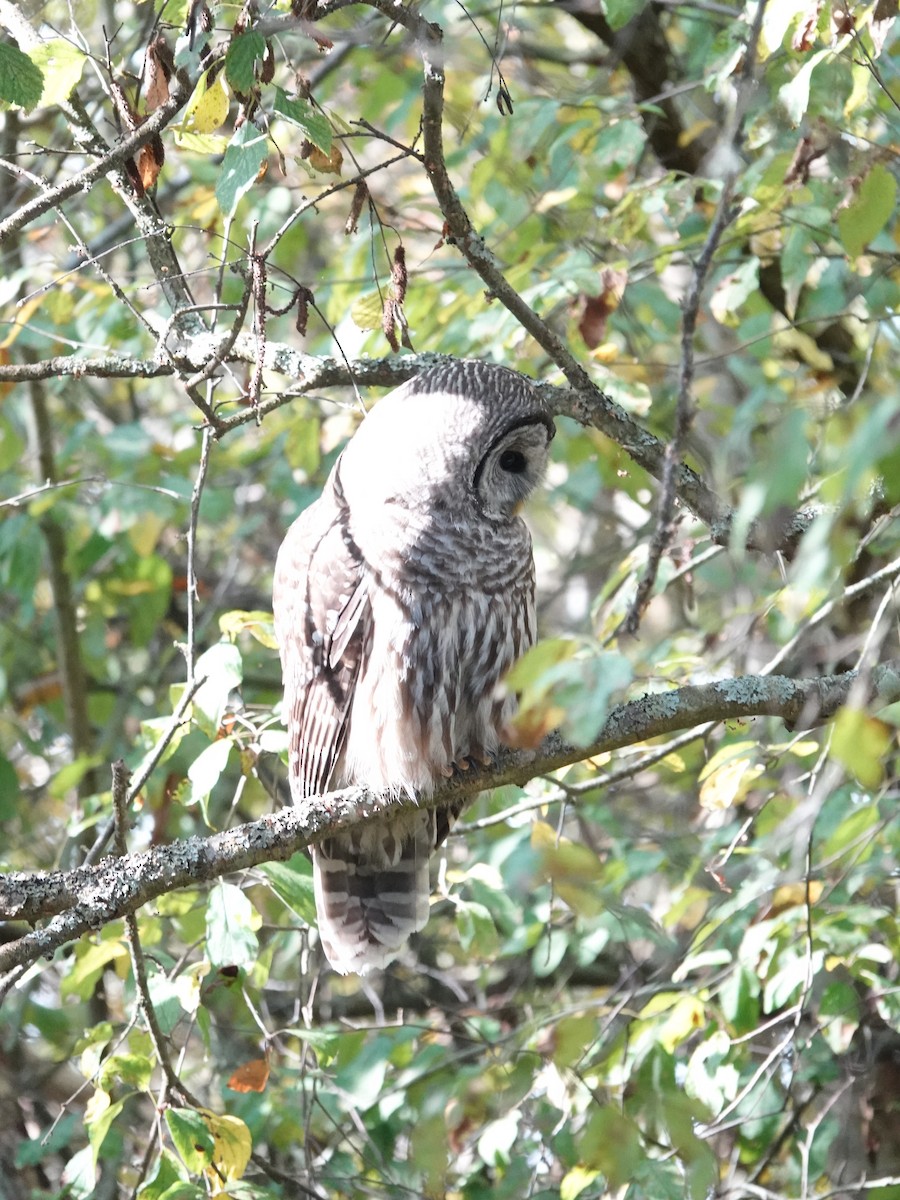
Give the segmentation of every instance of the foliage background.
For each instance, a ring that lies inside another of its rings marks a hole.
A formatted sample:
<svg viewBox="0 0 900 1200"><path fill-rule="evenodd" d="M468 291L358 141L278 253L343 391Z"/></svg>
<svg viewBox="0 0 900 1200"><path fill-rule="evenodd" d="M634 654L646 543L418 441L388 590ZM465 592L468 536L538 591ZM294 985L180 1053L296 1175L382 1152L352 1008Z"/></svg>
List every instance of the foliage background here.
<svg viewBox="0 0 900 1200"><path fill-rule="evenodd" d="M446 848L428 929L385 976L361 984L322 970L303 855L171 894L8 976L0 1022L0 1195L244 1196L755 1197L856 1194L842 1183L900 1173L897 1103L897 708L868 708L861 690L829 725L791 731L778 717L704 724L481 795ZM113 806L109 764L121 756L135 773L166 747L118 828L119 848L136 851L255 819L272 805L250 768L249 745L279 749L280 677L268 610L273 559L287 524L316 494L360 411L347 373L387 385L401 358L430 352L495 359L548 382L574 381L571 362L533 337L477 274L481 242L461 246L434 195L421 137L424 34L415 14L384 4L131 5L0 4L3 126L0 154L0 494L0 797L6 870L69 868L101 853ZM900 472L897 175L899 45L893 3L568 3L425 7L421 18L443 29L444 155L464 209L510 285L605 393L688 461L734 514L724 533L678 506L636 638L620 631L660 526L658 482L595 425L560 418L549 484L532 509L545 646L520 677L539 733L564 714L564 734L589 742L610 701L733 676L826 676L896 658ZM180 87L186 93L147 149L31 216L24 206L76 176ZM745 546L749 530L768 532L771 553ZM242 338L215 355L218 336L233 326ZM791 513L816 512L790 539ZM2 936L12 946L26 928L11 921Z"/></svg>

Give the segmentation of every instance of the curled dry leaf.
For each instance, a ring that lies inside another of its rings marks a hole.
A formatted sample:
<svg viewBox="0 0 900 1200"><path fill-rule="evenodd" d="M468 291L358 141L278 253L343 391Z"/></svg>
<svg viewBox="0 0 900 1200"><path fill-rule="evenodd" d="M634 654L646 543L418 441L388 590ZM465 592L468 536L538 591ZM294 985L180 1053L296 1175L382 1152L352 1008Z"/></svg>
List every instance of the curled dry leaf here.
<svg viewBox="0 0 900 1200"><path fill-rule="evenodd" d="M352 235L358 230L358 222L364 206L368 199L369 193L365 181L360 180L356 185L351 206L344 229L345 235Z"/></svg>
<svg viewBox="0 0 900 1200"><path fill-rule="evenodd" d="M342 153L337 145L333 145L329 153L325 153L317 147L313 145L306 157L313 169L321 173L328 173L340 175L342 167L343 157Z"/></svg>
<svg viewBox="0 0 900 1200"><path fill-rule="evenodd" d="M583 295L583 307L578 328L586 347L590 350L596 349L605 339L608 316L618 308L627 280L627 271L606 267L601 272L601 291L595 295Z"/></svg>
<svg viewBox="0 0 900 1200"><path fill-rule="evenodd" d="M398 245L394 253L391 277L394 297L399 305L403 304L406 296L408 281L408 274L405 259L405 250L402 245Z"/></svg>
<svg viewBox="0 0 900 1200"><path fill-rule="evenodd" d="M160 136L156 135L141 148L137 160L137 169L142 185L145 190L149 189L155 185L165 159L164 145Z"/></svg>
<svg viewBox="0 0 900 1200"><path fill-rule="evenodd" d="M168 101L170 93L169 83L174 72L174 58L164 38L159 36L150 43L146 51L144 91L147 112L151 113Z"/></svg>
<svg viewBox="0 0 900 1200"><path fill-rule="evenodd" d="M228 1081L228 1088L241 1093L254 1092L263 1092L267 1086L270 1070L267 1059L256 1059L244 1063L234 1071Z"/></svg>

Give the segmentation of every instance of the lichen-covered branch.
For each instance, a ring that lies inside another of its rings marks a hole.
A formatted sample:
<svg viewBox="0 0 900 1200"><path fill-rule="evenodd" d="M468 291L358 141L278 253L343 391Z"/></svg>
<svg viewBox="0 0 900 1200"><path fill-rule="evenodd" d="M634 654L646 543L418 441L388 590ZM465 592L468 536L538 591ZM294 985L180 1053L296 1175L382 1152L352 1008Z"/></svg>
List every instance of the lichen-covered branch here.
<svg viewBox="0 0 900 1200"><path fill-rule="evenodd" d="M284 859L322 837L383 812L412 805L410 798L390 798L358 788L348 788L211 836L193 838L66 872L12 872L0 878L0 918L33 922L49 917L47 924L0 948L0 974L54 952L58 947L127 914L160 895L273 860ZM860 676L852 672L800 681L784 677L750 676L644 696L613 709L596 740L585 748L568 745L557 734L548 737L537 752L512 750L501 753L495 768L455 776L432 797L417 803L440 804L451 798L467 799L490 787L517 784L584 759L710 721L768 716L780 718L791 727L809 727L826 721L846 703ZM870 701L881 706L900 700L900 661L876 667L869 684Z"/></svg>

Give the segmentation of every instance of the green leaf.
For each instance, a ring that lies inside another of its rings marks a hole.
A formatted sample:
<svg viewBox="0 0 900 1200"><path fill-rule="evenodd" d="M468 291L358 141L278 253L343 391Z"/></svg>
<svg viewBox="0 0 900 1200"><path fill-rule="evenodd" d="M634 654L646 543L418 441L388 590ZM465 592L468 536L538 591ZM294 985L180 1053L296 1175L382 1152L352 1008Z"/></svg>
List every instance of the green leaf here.
<svg viewBox="0 0 900 1200"><path fill-rule="evenodd" d="M16 804L20 795L20 783L14 765L0 752L0 822L13 819L16 813Z"/></svg>
<svg viewBox="0 0 900 1200"><path fill-rule="evenodd" d="M203 750L191 764L187 773L191 785L189 796L185 797L185 803L197 803L204 806L212 790L218 782L227 765L233 744L231 738L223 738L212 743Z"/></svg>
<svg viewBox="0 0 900 1200"><path fill-rule="evenodd" d="M286 862L272 862L261 864L259 870L268 880L272 889L285 905L309 925L315 925L316 912L311 864L304 854L298 853Z"/></svg>
<svg viewBox="0 0 900 1200"><path fill-rule="evenodd" d="M98 1087L86 1107L84 1120L96 1165L100 1150L112 1124L124 1107L125 1098L113 1103L108 1093Z"/></svg>
<svg viewBox="0 0 900 1200"><path fill-rule="evenodd" d="M817 65L832 55L831 49L824 49L810 56L789 83L782 86L779 91L779 96L794 124L799 124L805 115L809 104L810 87L812 75Z"/></svg>
<svg viewBox="0 0 900 1200"><path fill-rule="evenodd" d="M183 1165L169 1149L164 1147L151 1174L138 1193L139 1200L161 1200L164 1195L171 1200L175 1200L176 1188L192 1188L191 1200L206 1196L206 1192L195 1185L188 1184L185 1179L185 1169ZM189 1200L186 1196L182 1200Z"/></svg>
<svg viewBox="0 0 900 1200"><path fill-rule="evenodd" d="M483 904L457 899L457 921L461 945L464 950L478 958L491 958L496 955L499 942L497 930L489 911Z"/></svg>
<svg viewBox="0 0 900 1200"><path fill-rule="evenodd" d="M253 87L256 75L255 70L256 62L262 59L266 50L266 42L262 35L254 31L247 31L234 38L229 45L225 59L225 72L227 80L238 93L249 93Z"/></svg>
<svg viewBox="0 0 900 1200"><path fill-rule="evenodd" d="M103 1061L97 1080L99 1086L110 1091L109 1085L119 1080L127 1086L137 1090L146 1090L149 1086L153 1070L153 1064L147 1054L122 1053L112 1055Z"/></svg>
<svg viewBox="0 0 900 1200"><path fill-rule="evenodd" d="M235 966L248 966L255 962L259 952L259 945L255 930L261 922L258 914L243 891L234 885L222 882L211 892L207 909L207 929L206 942L207 956L213 967Z"/></svg>
<svg viewBox="0 0 900 1200"><path fill-rule="evenodd" d="M239 202L255 183L268 155L268 137L248 121L236 131L225 153L219 179L216 185L216 199L220 209L227 218L233 216Z"/></svg>
<svg viewBox="0 0 900 1200"><path fill-rule="evenodd" d="M307 101L299 98L289 98L281 87L276 87L276 91L273 113L292 123L301 129L305 137L326 155L330 154L332 146L332 133L328 120Z"/></svg>
<svg viewBox="0 0 900 1200"><path fill-rule="evenodd" d="M897 195L897 182L891 171L881 163L876 163L864 178L855 197L848 206L839 210L837 217L841 240L847 253L852 257L860 255L882 230L895 212Z"/></svg>
<svg viewBox="0 0 900 1200"><path fill-rule="evenodd" d="M176 1150L190 1171L200 1174L210 1166L213 1160L215 1145L213 1136L204 1118L194 1110L168 1108L165 1113L165 1121Z"/></svg>
<svg viewBox="0 0 900 1200"><path fill-rule="evenodd" d="M613 1107L606 1107L595 1110L577 1141L583 1165L603 1172L611 1192L617 1190L626 1183L635 1170L642 1156L640 1134L634 1122Z"/></svg>
<svg viewBox="0 0 900 1200"><path fill-rule="evenodd" d="M92 1147L87 1145L68 1160L62 1172L61 1181L66 1200L90 1200L95 1196L96 1172Z"/></svg>
<svg viewBox="0 0 900 1200"><path fill-rule="evenodd" d="M0 100L29 111L37 105L41 98L44 85L44 74L31 58L9 41L2 41L0 45Z"/></svg>
<svg viewBox="0 0 900 1200"><path fill-rule="evenodd" d="M229 694L241 685L243 672L241 652L231 640L224 640L217 643L199 657L195 667L196 677L205 680L194 696L192 707L195 721L211 740L216 738L221 726L223 714L229 705Z"/></svg>
<svg viewBox="0 0 900 1200"><path fill-rule="evenodd" d="M618 31L644 8L644 0L604 0L603 6L608 22L612 29Z"/></svg>
<svg viewBox="0 0 900 1200"><path fill-rule="evenodd" d="M74 967L63 978L61 984L61 993L64 997L75 995L84 1000L89 998L104 970L112 963L117 961L126 962L129 957L127 948L120 939L112 938L95 944L91 943L82 943L77 946L75 952L76 961Z"/></svg>
<svg viewBox="0 0 900 1200"><path fill-rule="evenodd" d="M31 49L28 56L43 73L44 85L40 100L43 107L58 105L66 101L80 80L87 56L76 46L69 41L59 38L53 38Z"/></svg>

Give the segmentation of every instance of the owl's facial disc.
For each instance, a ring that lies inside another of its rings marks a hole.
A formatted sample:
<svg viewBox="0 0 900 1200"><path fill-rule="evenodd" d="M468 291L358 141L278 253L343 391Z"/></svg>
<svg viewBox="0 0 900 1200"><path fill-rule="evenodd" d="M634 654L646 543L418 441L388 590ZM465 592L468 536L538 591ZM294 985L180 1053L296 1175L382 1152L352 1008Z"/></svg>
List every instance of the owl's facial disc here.
<svg viewBox="0 0 900 1200"><path fill-rule="evenodd" d="M556 430L549 417L539 415L530 417L507 429L497 437L477 467L473 481L473 489L477 505L486 516L498 519L510 519L518 514L524 501L542 480L547 464L549 443Z"/></svg>

